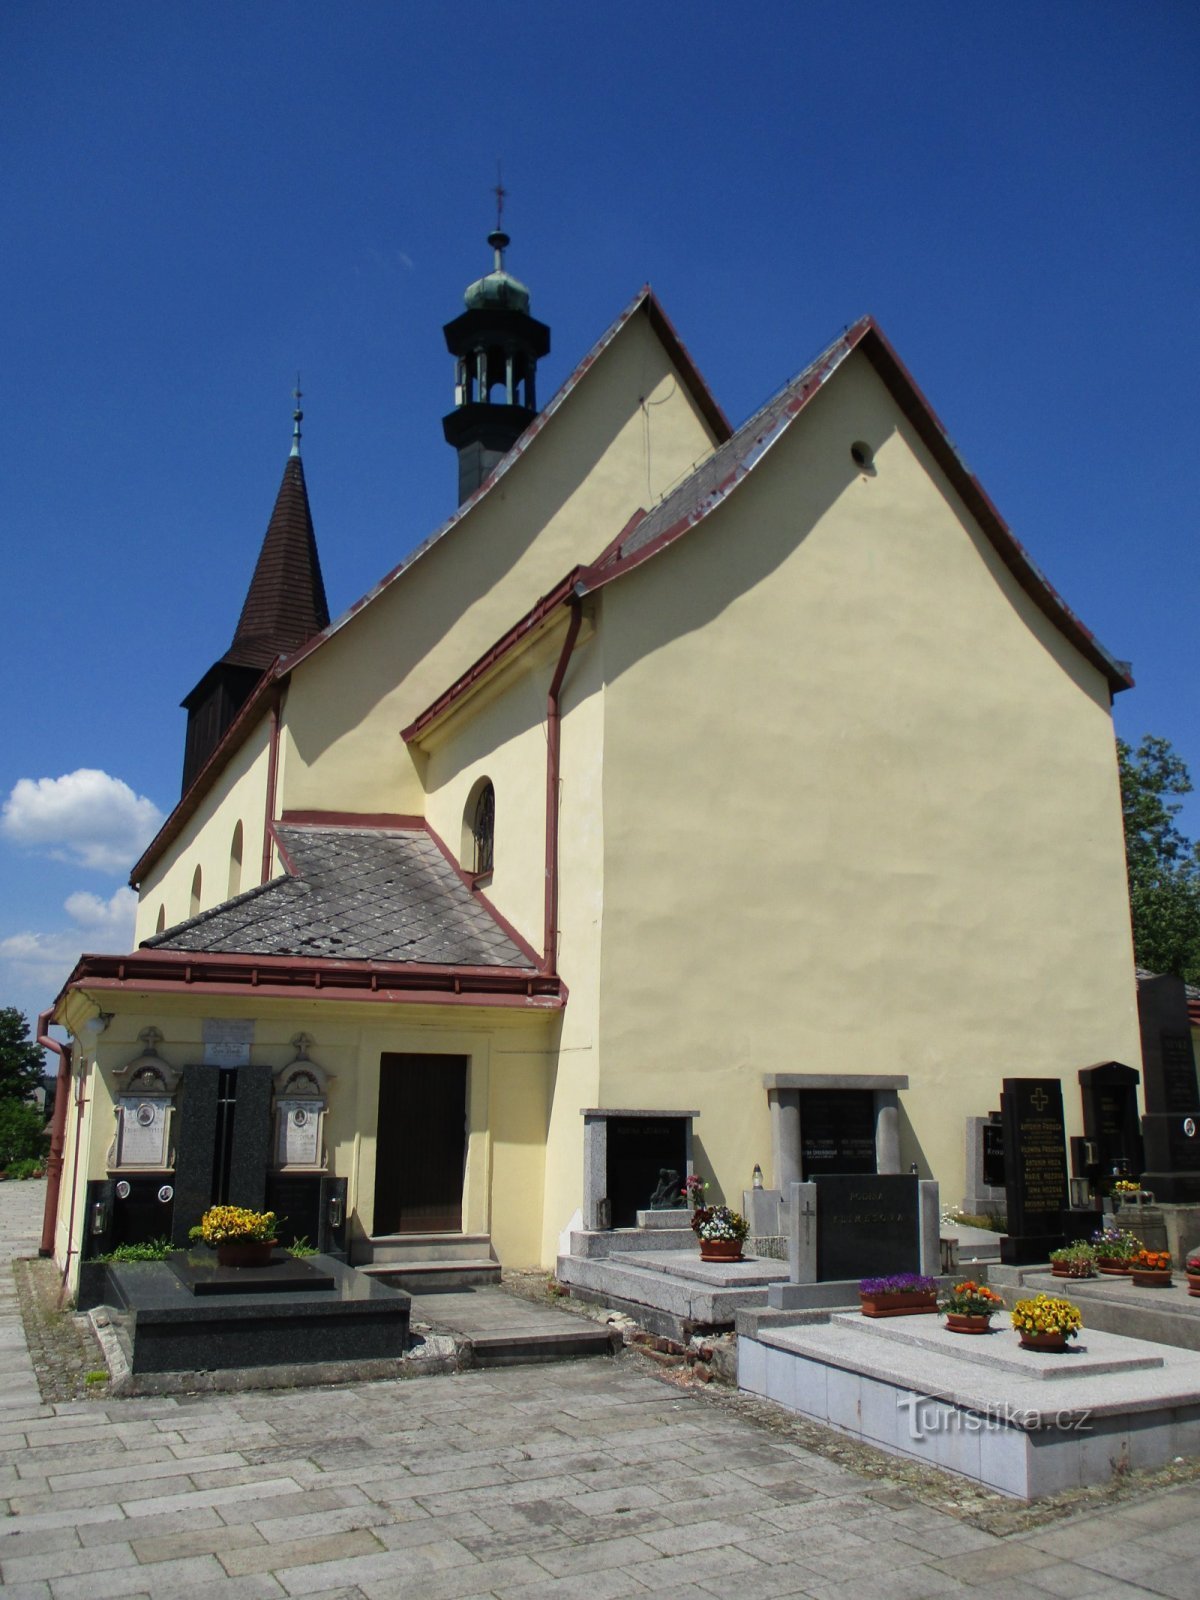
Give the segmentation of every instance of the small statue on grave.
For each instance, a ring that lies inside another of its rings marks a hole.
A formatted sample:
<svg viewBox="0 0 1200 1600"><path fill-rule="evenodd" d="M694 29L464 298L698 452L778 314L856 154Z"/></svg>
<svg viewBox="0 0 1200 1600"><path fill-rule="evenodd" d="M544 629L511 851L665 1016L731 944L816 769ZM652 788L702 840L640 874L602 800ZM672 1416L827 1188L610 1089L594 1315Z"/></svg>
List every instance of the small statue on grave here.
<svg viewBox="0 0 1200 1600"><path fill-rule="evenodd" d="M659 1168L659 1184L650 1198L650 1210L668 1210L680 1208L681 1178L679 1172L673 1169Z"/></svg>

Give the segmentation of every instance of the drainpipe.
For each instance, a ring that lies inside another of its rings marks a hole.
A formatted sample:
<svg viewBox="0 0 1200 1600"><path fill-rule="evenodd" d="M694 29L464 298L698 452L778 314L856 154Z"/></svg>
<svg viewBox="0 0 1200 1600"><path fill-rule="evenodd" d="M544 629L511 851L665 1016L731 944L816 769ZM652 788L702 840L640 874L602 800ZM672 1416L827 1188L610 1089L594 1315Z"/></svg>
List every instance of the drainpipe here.
<svg viewBox="0 0 1200 1600"><path fill-rule="evenodd" d="M59 1301L61 1307L66 1295L71 1257L77 1252L74 1242L74 1219L76 1207L83 1115L87 1100L84 1094L84 1085L82 1074L76 1087L76 1102L77 1118L74 1143L71 1194L69 1213L67 1242Z"/></svg>
<svg viewBox="0 0 1200 1600"><path fill-rule="evenodd" d="M571 597L571 618L547 699L547 764L544 949L542 969L547 976L556 976L558 922L558 861L560 738L560 695L563 681L582 621L582 606L580 596Z"/></svg>
<svg viewBox="0 0 1200 1600"><path fill-rule="evenodd" d="M45 1257L52 1256L62 1175L66 1117L70 1083L71 1045L61 1043L47 1035L52 1011L47 1010L39 1016L35 1035L37 1044L56 1053L59 1058L49 1156L47 1162L47 1188L39 1255Z"/></svg>

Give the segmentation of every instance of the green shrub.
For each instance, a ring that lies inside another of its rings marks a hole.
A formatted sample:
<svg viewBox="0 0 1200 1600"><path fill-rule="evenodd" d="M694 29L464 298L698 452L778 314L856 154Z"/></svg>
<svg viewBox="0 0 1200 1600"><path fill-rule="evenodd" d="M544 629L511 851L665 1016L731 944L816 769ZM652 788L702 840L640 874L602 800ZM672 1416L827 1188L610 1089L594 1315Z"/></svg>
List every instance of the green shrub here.
<svg viewBox="0 0 1200 1600"><path fill-rule="evenodd" d="M7 1171L10 1179L26 1179L39 1178L45 1175L45 1168L43 1160L38 1158L23 1158L9 1164Z"/></svg>
<svg viewBox="0 0 1200 1600"><path fill-rule="evenodd" d="M93 1259L107 1263L123 1263L164 1260L173 1247L165 1237L154 1240L120 1245L111 1252Z"/></svg>
<svg viewBox="0 0 1200 1600"><path fill-rule="evenodd" d="M7 1170L14 1162L44 1157L48 1146L41 1113L35 1106L24 1101L12 1100L0 1100L0 1170Z"/></svg>

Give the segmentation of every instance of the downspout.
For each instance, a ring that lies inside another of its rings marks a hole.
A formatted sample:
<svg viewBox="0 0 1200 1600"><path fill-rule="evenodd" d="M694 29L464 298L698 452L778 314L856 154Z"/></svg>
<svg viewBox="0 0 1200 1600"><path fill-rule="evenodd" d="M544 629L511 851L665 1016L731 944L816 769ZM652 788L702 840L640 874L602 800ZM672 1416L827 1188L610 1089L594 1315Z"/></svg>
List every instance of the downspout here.
<svg viewBox="0 0 1200 1600"><path fill-rule="evenodd" d="M77 1118L74 1144L72 1178L67 1241L60 1294L60 1307L66 1295L72 1254L79 1253L74 1244L74 1219L76 1207L83 1115L87 1100L84 1094L84 1083L82 1073L76 1091Z"/></svg>
<svg viewBox="0 0 1200 1600"><path fill-rule="evenodd" d="M35 1038L38 1045L56 1053L59 1059L47 1170L47 1187L39 1252L40 1257L52 1256L62 1176L66 1118L70 1083L71 1045L61 1043L47 1035L52 1012L48 1010L39 1015Z"/></svg>
<svg viewBox="0 0 1200 1600"><path fill-rule="evenodd" d="M567 667L578 636L582 619L582 602L577 594L570 599L571 619L547 697L547 762L544 949L542 969L546 976L557 976L559 788L560 766L560 694Z"/></svg>
<svg viewBox="0 0 1200 1600"><path fill-rule="evenodd" d="M278 752L280 732L280 715L281 695L278 689L272 697L265 807L263 845L260 884L269 882L272 848L272 828L275 810Z"/></svg>

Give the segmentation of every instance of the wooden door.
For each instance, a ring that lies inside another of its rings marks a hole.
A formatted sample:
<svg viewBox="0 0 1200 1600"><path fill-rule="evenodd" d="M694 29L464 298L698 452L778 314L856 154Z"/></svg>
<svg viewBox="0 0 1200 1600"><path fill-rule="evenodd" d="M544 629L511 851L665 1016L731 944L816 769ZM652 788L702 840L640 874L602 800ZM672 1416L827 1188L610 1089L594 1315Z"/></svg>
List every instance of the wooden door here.
<svg viewBox="0 0 1200 1600"><path fill-rule="evenodd" d="M373 1234L461 1231L466 1144L466 1056L391 1054L381 1055Z"/></svg>

